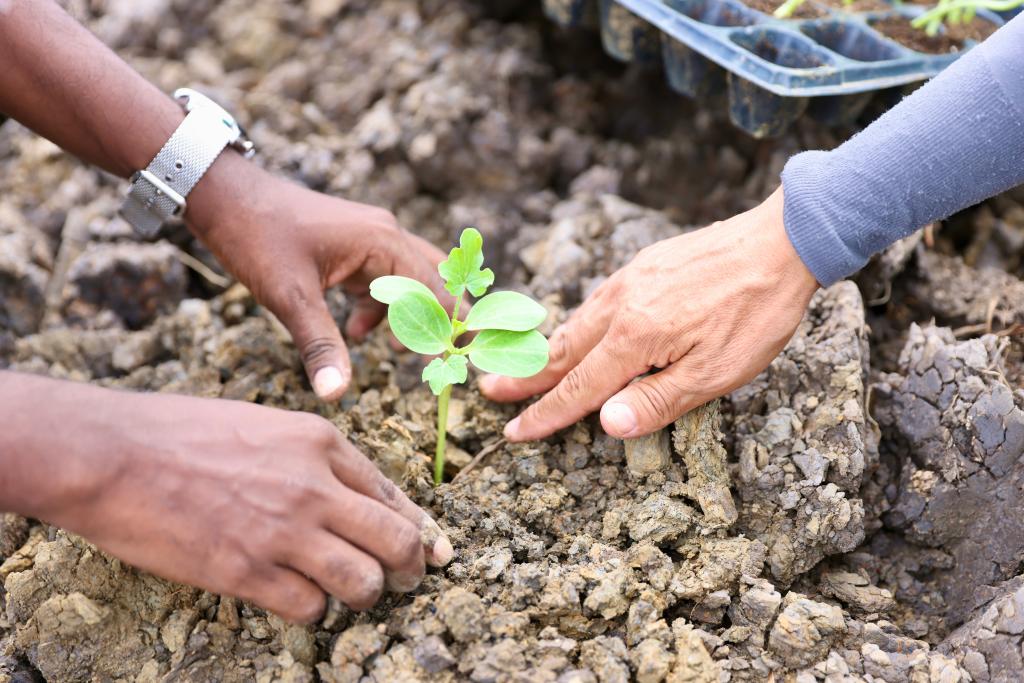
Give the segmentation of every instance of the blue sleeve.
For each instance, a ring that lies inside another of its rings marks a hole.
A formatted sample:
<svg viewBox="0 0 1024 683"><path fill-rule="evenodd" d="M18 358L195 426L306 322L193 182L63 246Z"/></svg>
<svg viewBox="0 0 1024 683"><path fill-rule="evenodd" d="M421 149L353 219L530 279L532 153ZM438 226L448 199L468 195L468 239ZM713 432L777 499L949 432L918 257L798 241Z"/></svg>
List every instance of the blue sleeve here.
<svg viewBox="0 0 1024 683"><path fill-rule="evenodd" d="M783 171L784 223L794 247L821 285L827 286L861 269L872 255L924 225L1024 182L1024 15L1017 17L853 138L834 150L804 152L790 159Z"/></svg>

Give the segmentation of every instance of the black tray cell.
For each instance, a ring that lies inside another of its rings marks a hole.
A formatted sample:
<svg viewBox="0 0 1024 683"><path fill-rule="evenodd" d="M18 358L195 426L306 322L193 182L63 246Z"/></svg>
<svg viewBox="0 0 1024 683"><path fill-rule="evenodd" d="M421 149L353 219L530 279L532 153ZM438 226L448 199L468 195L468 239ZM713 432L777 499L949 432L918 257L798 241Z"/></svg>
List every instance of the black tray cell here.
<svg viewBox="0 0 1024 683"><path fill-rule="evenodd" d="M716 26L729 27L739 27L753 25L764 20L763 16L742 4L731 0L666 0L665 4L671 8L699 22Z"/></svg>
<svg viewBox="0 0 1024 683"><path fill-rule="evenodd" d="M816 47L813 42L794 33L768 28L732 33L730 37L733 42L762 59L778 66L794 69L813 69L830 65L834 62L831 57Z"/></svg>
<svg viewBox="0 0 1024 683"><path fill-rule="evenodd" d="M715 94L724 92L726 83L725 70L682 43L666 37L663 41L663 59L667 81L672 89L686 96L696 99L705 99Z"/></svg>
<svg viewBox="0 0 1024 683"><path fill-rule="evenodd" d="M777 137L783 134L789 126L800 117L807 108L808 98L802 97L784 97L776 95L747 81L733 73L728 73L729 111L730 121L756 139Z"/></svg>
<svg viewBox="0 0 1024 683"><path fill-rule="evenodd" d="M724 93L726 84L725 70L693 50L685 44L666 35L663 38L663 58L668 82L673 89L692 98L703 99L715 94ZM764 20L762 15L733 0L666 0L666 4L673 9L699 22L721 27L740 27L753 25Z"/></svg>
<svg viewBox="0 0 1024 683"><path fill-rule="evenodd" d="M839 20L802 25L800 31L821 45L847 58L863 62L873 62L897 59L905 55L898 47L884 40L873 32L855 23Z"/></svg>
<svg viewBox="0 0 1024 683"><path fill-rule="evenodd" d="M600 0L600 18L602 42L606 52L620 61L629 62L635 61L640 63L651 64L657 63L661 59L660 40L660 33L658 29L612 0Z"/></svg>
<svg viewBox="0 0 1024 683"><path fill-rule="evenodd" d="M733 123L756 138L778 137L807 109L808 97L783 97L770 92L730 72L728 80L730 117ZM833 59L808 39L794 33L768 28L732 33L731 40L760 58L779 66L791 69L814 69L830 65Z"/></svg>
<svg viewBox="0 0 1024 683"><path fill-rule="evenodd" d="M596 3L592 0L543 0L543 7L546 15L554 22L564 27L573 27L590 24L591 20L596 20Z"/></svg>

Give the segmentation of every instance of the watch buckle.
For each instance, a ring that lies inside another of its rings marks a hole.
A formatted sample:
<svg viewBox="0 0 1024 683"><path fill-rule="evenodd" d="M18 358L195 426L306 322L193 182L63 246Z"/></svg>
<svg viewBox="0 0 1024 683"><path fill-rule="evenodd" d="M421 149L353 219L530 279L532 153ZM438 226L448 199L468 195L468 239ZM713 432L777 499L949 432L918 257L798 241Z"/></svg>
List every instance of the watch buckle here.
<svg viewBox="0 0 1024 683"><path fill-rule="evenodd" d="M179 216L183 214L186 207L186 199L156 175L149 171L144 169L136 172L132 178L133 184L143 180L147 181L153 186L155 190L154 194L150 195L142 204L148 210L152 210L156 202L161 196L165 196L172 200L175 205L175 209L171 215L175 216Z"/></svg>
<svg viewBox="0 0 1024 683"><path fill-rule="evenodd" d="M244 158L249 159L253 157L256 154L255 143L243 137L241 137L230 145L240 153L241 153ZM239 125L239 129L244 136L244 129L243 131Z"/></svg>

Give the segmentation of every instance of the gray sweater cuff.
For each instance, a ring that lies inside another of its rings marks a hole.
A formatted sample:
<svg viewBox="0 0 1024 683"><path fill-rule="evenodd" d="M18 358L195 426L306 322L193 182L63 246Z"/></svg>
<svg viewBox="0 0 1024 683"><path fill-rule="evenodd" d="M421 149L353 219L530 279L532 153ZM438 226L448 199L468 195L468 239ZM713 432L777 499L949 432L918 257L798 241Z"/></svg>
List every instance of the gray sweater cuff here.
<svg viewBox="0 0 1024 683"><path fill-rule="evenodd" d="M831 152L812 151L793 156L783 170L784 218L787 233L801 258L823 287L859 271L873 254L924 225L1024 182L1024 16L1018 17L846 143Z"/></svg>

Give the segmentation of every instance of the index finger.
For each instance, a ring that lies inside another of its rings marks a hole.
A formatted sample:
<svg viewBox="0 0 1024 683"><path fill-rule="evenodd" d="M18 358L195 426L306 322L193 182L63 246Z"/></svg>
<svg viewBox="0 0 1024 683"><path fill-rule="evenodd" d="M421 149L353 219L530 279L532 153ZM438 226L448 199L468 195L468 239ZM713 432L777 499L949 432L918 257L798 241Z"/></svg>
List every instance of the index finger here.
<svg viewBox="0 0 1024 683"><path fill-rule="evenodd" d="M331 461L332 470L339 480L354 491L376 500L416 525L419 530L428 563L434 566L439 567L447 565L454 555L454 550L450 541L438 525L425 511L410 500L401 489L390 480L347 440L339 437L339 447Z"/></svg>
<svg viewBox="0 0 1024 683"><path fill-rule="evenodd" d="M646 367L639 367L631 355L613 347L614 342L607 336L549 392L506 426L505 437L511 441L527 441L546 437L558 430L576 422L597 409L611 396L623 388L631 379L645 371Z"/></svg>
<svg viewBox="0 0 1024 683"><path fill-rule="evenodd" d="M591 352L608 330L614 310L604 302L600 288L578 308L563 325L556 329L550 340L550 352L548 365L539 373L528 378L512 378L496 375L487 375L480 380L480 390L487 398L499 402L516 402L547 391L553 388Z"/></svg>

